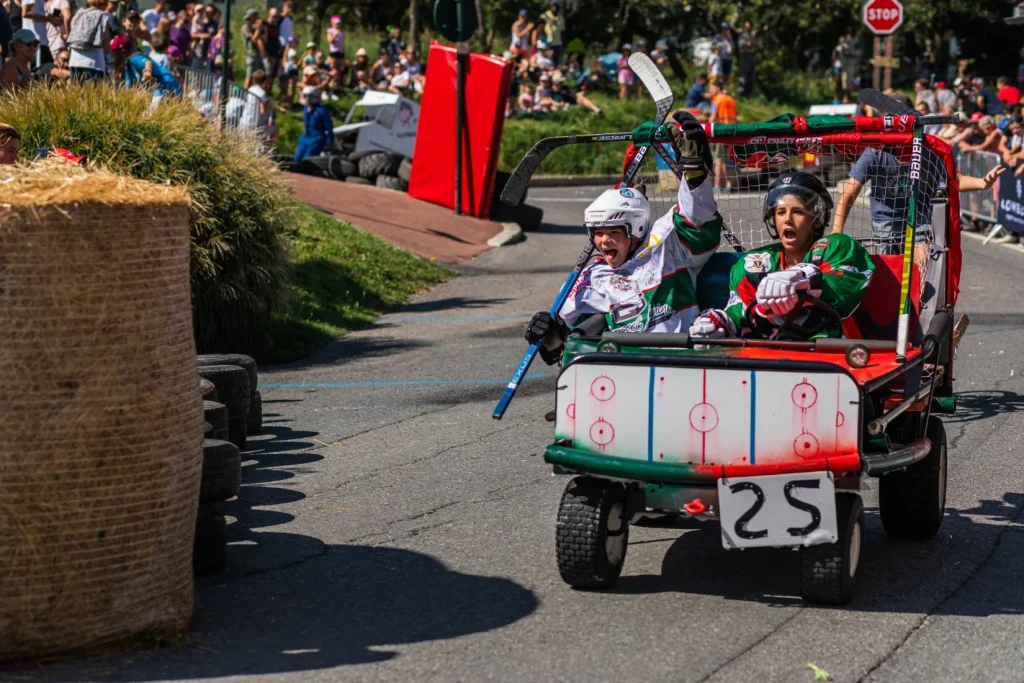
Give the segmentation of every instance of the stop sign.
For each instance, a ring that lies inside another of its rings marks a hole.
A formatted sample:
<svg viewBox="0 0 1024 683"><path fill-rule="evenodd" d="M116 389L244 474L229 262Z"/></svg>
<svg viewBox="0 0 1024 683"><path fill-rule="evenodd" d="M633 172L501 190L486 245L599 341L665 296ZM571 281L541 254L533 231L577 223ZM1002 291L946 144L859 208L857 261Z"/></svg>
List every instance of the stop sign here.
<svg viewBox="0 0 1024 683"><path fill-rule="evenodd" d="M898 0L868 0L863 9L863 22L875 35L887 35L892 33L903 23L903 8Z"/></svg>

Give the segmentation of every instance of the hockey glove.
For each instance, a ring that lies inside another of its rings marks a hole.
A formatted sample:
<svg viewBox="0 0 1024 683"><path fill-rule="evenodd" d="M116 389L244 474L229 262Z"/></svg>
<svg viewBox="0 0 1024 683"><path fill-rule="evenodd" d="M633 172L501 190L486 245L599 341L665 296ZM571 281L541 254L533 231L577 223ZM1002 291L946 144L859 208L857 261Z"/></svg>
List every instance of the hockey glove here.
<svg viewBox="0 0 1024 683"><path fill-rule="evenodd" d="M771 315L787 315L797 306L800 291L804 291L813 296L821 296L821 277L819 269L812 264L802 263L786 270L769 273L759 283L755 299L759 305L759 313Z"/></svg>
<svg viewBox="0 0 1024 683"><path fill-rule="evenodd" d="M524 336L529 343L540 343L539 353L543 361L549 365L553 365L559 361L564 347L564 340L568 333L566 326L559 320L547 311L542 311L535 314L531 320Z"/></svg>
<svg viewBox="0 0 1024 683"><path fill-rule="evenodd" d="M713 161L710 143L700 122L690 113L684 110L679 110L672 116L679 126L669 126L669 131L678 162L684 170L689 173L699 171L711 172L713 165Z"/></svg>
<svg viewBox="0 0 1024 683"><path fill-rule="evenodd" d="M701 339L719 339L736 336L736 329L732 321L722 309L708 309L697 316L693 321L689 330L689 334L692 338Z"/></svg>

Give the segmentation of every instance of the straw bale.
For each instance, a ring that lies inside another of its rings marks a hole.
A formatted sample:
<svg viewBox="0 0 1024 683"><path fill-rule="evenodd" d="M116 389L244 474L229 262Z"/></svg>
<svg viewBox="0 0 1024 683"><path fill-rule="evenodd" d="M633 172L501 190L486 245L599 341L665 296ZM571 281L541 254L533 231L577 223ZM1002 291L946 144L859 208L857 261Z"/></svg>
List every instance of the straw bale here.
<svg viewBox="0 0 1024 683"><path fill-rule="evenodd" d="M192 548L202 459L203 421L190 309L188 201L185 190L73 167L61 162L6 168L0 175L0 530L0 660L48 655L103 646L139 635L169 637L187 628L193 603Z"/></svg>

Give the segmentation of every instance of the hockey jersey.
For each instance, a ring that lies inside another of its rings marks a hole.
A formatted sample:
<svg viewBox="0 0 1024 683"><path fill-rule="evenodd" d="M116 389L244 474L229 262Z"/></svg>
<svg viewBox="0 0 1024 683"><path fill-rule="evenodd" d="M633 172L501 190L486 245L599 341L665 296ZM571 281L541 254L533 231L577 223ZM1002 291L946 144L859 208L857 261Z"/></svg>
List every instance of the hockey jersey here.
<svg viewBox="0 0 1024 683"><path fill-rule="evenodd" d="M686 332L697 312L696 282L700 269L717 249L721 239L722 220L712 193L710 176L692 191L686 182L681 182L676 206L654 223L644 244L624 263L614 269L599 257L582 272L558 314L571 329L592 315L603 315L610 330L635 332ZM619 191L633 192L627 188Z"/></svg>
<svg viewBox="0 0 1024 683"><path fill-rule="evenodd" d="M818 239L802 261L818 266L821 274L820 282L812 282L812 288L821 289L820 299L831 306L844 318L850 316L860 304L874 270L874 265L867 250L854 239L846 234L835 233ZM781 244L776 242L746 253L734 265L730 273L730 297L725 311L742 337L783 325L787 316L762 317L750 307L755 302L758 285L767 274L785 269ZM820 312L807 306L793 322L805 328L815 325ZM842 331L833 325L817 336L841 337Z"/></svg>

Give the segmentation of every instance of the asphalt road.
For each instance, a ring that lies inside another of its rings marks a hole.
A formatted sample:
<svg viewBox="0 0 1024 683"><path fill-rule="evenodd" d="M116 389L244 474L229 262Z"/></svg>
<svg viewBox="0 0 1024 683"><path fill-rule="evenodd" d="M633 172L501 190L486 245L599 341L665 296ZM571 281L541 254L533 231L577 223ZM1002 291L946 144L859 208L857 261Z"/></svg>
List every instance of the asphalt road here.
<svg viewBox="0 0 1024 683"><path fill-rule="evenodd" d="M417 299L407 309L329 346L305 363L262 371L266 432L245 457L241 497L223 506L230 519L229 572L199 583L194 629L183 646L0 673L2 679L120 681L233 679L271 681L486 680L811 681L811 662L841 681L1024 681L1024 594L1018 568L1024 564L1024 466L1024 397L1020 394L1024 349L1024 253L967 240L960 310L973 320L960 352L957 373L961 412L946 422L950 447L948 513L938 538L924 543L890 543L880 527L876 492L865 492L868 534L858 599L847 609L807 607L797 597L796 554L786 551L725 552L715 527L681 530L633 528L623 577L613 591L573 592L558 578L553 549L555 511L567 478L552 476L540 456L552 433L542 416L553 404L554 382L549 368L538 363L502 422L489 414L525 348L521 333L530 313L547 306L583 244L578 218L595 189L531 190L531 201L547 210L547 225L524 243L486 253L461 268L462 276Z"/></svg>

